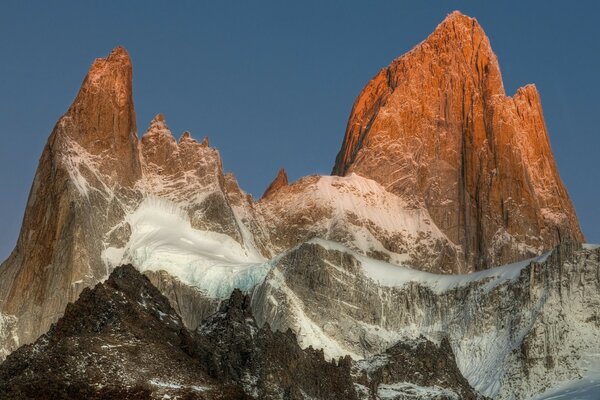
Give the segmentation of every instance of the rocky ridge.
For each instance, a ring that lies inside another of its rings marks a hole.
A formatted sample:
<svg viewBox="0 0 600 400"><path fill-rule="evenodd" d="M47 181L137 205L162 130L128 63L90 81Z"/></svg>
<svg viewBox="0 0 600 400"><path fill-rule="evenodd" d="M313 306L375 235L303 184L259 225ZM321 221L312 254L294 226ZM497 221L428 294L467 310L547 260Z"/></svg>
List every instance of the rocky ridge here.
<svg viewBox="0 0 600 400"><path fill-rule="evenodd" d="M579 378L585 369L581 361L587 354L595 354L600 348L600 333L595 310L600 303L600 249L564 244L542 257L472 275L449 276L403 271L394 266L364 257L335 243L316 240L300 246L282 257L260 285L253 291L253 309L258 322L279 330L291 329L297 333L300 346L320 346L330 358L350 353L355 359L367 358L385 351L399 341L424 335L433 341L448 338L461 372L472 386L482 394L495 399L526 399L551 387L559 381Z"/></svg>
<svg viewBox="0 0 600 400"><path fill-rule="evenodd" d="M419 388L422 382L434 384L438 391L454 398L479 399L457 370L452 352L446 343L439 347L422 338L416 346L399 344L382 356L386 362L365 361L359 366L348 357L332 362L325 361L322 351L310 348L301 350L292 332L273 332L268 326L258 327L251 313L249 297L236 290L227 301L194 332L188 331L165 297L142 275L129 265L116 268L106 282L84 291L76 302L69 304L64 316L44 335L33 344L24 346L10 355L0 367L0 397L15 399L61 398L66 399L109 399L117 397L124 399L176 398L189 399L315 399L358 399L352 371L362 371L357 378L363 384L357 384L365 399L391 385L381 388L382 382ZM415 380L408 372L415 362L434 366L447 365L447 368L429 370Z"/></svg>
<svg viewBox="0 0 600 400"><path fill-rule="evenodd" d="M278 172L277 176L273 181L267 188L261 198L261 200L271 195L277 191L281 188L288 185L288 177L285 169L281 168Z"/></svg>

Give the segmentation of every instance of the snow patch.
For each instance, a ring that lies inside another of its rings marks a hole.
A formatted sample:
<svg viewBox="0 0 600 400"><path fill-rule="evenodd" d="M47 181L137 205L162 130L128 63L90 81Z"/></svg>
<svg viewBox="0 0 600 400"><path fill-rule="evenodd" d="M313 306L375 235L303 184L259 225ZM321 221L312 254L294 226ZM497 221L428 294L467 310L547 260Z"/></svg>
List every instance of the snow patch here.
<svg viewBox="0 0 600 400"><path fill-rule="evenodd" d="M514 263L468 274L452 275L435 274L392 264L386 262L373 259L352 251L340 244L320 239L311 239L309 243L318 244L326 249L348 253L360 261L362 269L366 276L372 279L382 286L393 287L400 287L412 282L417 282L429 288L439 294L475 282L486 282L483 287L484 292L488 292L500 284L508 281L517 279L522 269L526 267L532 262L542 262L548 257L549 253L537 257Z"/></svg>

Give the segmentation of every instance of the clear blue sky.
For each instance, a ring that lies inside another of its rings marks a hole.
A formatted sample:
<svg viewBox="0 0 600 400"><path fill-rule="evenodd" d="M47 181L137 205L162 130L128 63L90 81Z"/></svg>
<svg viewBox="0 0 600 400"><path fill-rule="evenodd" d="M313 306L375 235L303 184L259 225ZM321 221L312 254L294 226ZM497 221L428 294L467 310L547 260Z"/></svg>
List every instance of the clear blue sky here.
<svg viewBox="0 0 600 400"><path fill-rule="evenodd" d="M499 58L508 94L527 83L535 83L540 91L551 140L562 177L572 197L588 241L600 243L600 166L599 103L600 81L600 6L598 1L472 1L468 2L430 1L238 1L125 1L3 1L0 16L0 136L0 260L6 257L16 241L29 189L41 151L57 119L67 110L93 58L106 56L115 45L126 46L134 62L134 93L140 135L156 113L163 112L176 137L187 129L198 139L208 134L212 145L220 150L226 170L233 171L244 189L258 197L282 165L293 180L310 173L329 174L340 145L352 103L364 84L381 68L425 38L450 11L457 9L478 19L486 31Z"/></svg>

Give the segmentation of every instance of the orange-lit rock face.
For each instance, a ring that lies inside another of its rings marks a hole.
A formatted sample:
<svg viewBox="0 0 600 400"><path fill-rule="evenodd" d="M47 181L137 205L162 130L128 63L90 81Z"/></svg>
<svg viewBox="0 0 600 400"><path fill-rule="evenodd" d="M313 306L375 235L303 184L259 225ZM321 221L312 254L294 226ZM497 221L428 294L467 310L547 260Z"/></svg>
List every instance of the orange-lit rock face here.
<svg viewBox="0 0 600 400"><path fill-rule="evenodd" d="M128 54L124 48L116 47L107 58L95 60L87 75L77 96L70 108L57 125L55 134L67 136L81 146L92 156L102 156L98 159L103 165L97 166L103 171L111 171L112 178L121 185L129 186L139 179L141 172L137 151L136 121L132 93L132 64Z"/></svg>
<svg viewBox="0 0 600 400"><path fill-rule="evenodd" d="M426 207L437 225L455 243L462 247L465 270L472 270L513 261L549 249L560 242L583 240L574 209L559 176L549 143L538 92L532 84L520 89L512 98L505 95L497 59L484 32L476 20L455 12L449 16L425 41L381 71L369 82L355 102L348 124L344 141L333 170L333 174L344 175L354 172L379 182L390 191Z"/></svg>
<svg viewBox="0 0 600 400"><path fill-rule="evenodd" d="M278 172L276 177L265 191L262 198L266 198L273 194L281 188L288 185L288 178L285 169L281 168Z"/></svg>
<svg viewBox="0 0 600 400"><path fill-rule="evenodd" d="M135 114L132 96L132 65L126 50L117 47L107 58L95 60L69 110L59 119L43 151L30 193L18 242L10 257L0 265L0 313L16 317L15 330L19 343L9 343L5 349L34 340L62 314L68 302L76 300L82 290L106 278L109 269L102 255L106 247L122 247L130 235L130 228L123 220L126 214L136 209L144 198L154 196L176 201L188 213L193 227L227 234L237 240L241 237L225 191L225 180L218 151L208 146L208 142L198 143L188 134L184 134L179 143L173 138L162 115L157 116L141 140L137 139ZM0 359L3 350L0 342Z"/></svg>

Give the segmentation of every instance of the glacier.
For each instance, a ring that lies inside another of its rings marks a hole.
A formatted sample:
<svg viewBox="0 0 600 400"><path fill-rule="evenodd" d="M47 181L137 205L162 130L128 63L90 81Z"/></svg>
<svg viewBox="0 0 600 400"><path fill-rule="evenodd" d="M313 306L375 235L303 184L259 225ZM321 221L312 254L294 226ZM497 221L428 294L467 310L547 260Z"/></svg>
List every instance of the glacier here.
<svg viewBox="0 0 600 400"><path fill-rule="evenodd" d="M178 204L162 198L150 197L143 201L134 212L126 216L125 221L130 226L131 234L129 241L123 248L107 247L102 254L110 269L125 263L130 263L142 272L147 271L164 271L189 285L203 290L208 296L222 299L228 297L235 288L248 291L261 282L274 263L261 257L258 252L245 248L229 236L214 232L199 230L192 228L188 215Z"/></svg>

